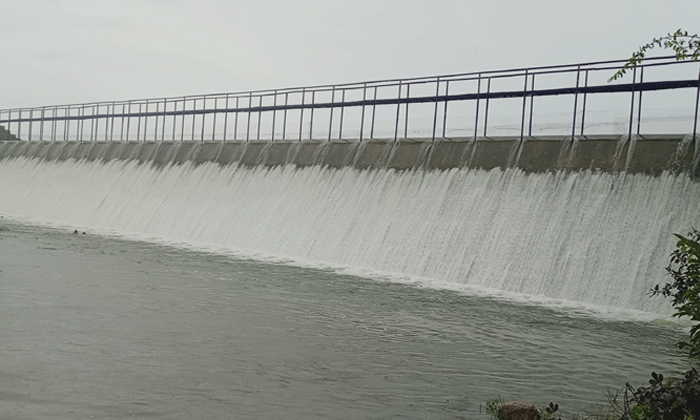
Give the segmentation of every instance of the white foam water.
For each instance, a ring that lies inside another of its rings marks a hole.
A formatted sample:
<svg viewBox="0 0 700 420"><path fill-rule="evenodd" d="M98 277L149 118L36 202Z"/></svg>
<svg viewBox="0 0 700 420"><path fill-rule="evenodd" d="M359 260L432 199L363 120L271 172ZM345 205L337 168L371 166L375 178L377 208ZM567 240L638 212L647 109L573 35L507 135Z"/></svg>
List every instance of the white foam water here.
<svg viewBox="0 0 700 420"><path fill-rule="evenodd" d="M478 290L532 302L548 302L553 305L611 308L620 311L669 314L668 301L648 298L647 290L665 280L664 268L675 243L672 233L683 233L700 222L700 184L683 175L664 173L656 178L642 174L577 172L525 173L517 169L425 171L334 169L319 167L221 167L217 164L156 166L130 161L44 161L20 158L4 160L0 166L0 214L33 222L110 232L243 256L321 267L390 280L416 282L425 286L461 290Z"/></svg>

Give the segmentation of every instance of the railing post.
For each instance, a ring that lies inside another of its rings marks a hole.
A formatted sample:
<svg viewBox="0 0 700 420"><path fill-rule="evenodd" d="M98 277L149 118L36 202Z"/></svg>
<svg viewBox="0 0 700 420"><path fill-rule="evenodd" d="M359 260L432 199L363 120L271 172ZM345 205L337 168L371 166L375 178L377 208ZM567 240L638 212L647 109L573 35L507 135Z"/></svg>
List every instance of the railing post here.
<svg viewBox="0 0 700 420"><path fill-rule="evenodd" d="M185 121L186 119L186 97L183 97L182 101L183 103L183 108L181 126L181 142L184 142Z"/></svg>
<svg viewBox="0 0 700 420"><path fill-rule="evenodd" d="M698 145L697 132L699 111L700 101L700 72L699 70L698 79L698 84L696 92L695 115L694 123L693 128L693 140L695 148L696 154L699 153L698 149Z"/></svg>
<svg viewBox="0 0 700 420"><path fill-rule="evenodd" d="M521 123L520 142L522 143L524 136L524 127L526 111L527 93L528 70L526 68L524 75L524 81L523 96L521 116Z"/></svg>
<svg viewBox="0 0 700 420"><path fill-rule="evenodd" d="M331 140L332 134L332 128L333 116L334 108L333 104L336 102L334 102L335 92L335 84L332 88L331 106L330 109L329 125L328 136L328 142L332 141Z"/></svg>
<svg viewBox="0 0 700 420"><path fill-rule="evenodd" d="M481 73L478 73L477 86L477 93L475 109L475 118L474 137L474 141L475 143L477 139L478 127L479 108L480 100L480 96L481 90L480 92L481 84Z"/></svg>
<svg viewBox="0 0 700 420"><path fill-rule="evenodd" d="M97 104L98 105L93 105L91 113L91 126L90 141L94 141L96 139L98 130L98 123L99 121L96 115L99 113L99 105Z"/></svg>
<svg viewBox="0 0 700 420"><path fill-rule="evenodd" d="M272 123L271 138L271 142L274 142L275 131L277 104L277 90L274 90L273 95L274 95L273 100Z"/></svg>
<svg viewBox="0 0 700 420"><path fill-rule="evenodd" d="M147 141L147 125L148 121L149 105L149 100L146 100L145 105L144 125L144 137L143 142Z"/></svg>
<svg viewBox="0 0 700 420"><path fill-rule="evenodd" d="M142 103L139 103L139 114L137 126L137 137L136 142L140 141L140 131L142 112Z"/></svg>
<svg viewBox="0 0 700 420"><path fill-rule="evenodd" d="M45 109L45 107L42 107L41 109L41 113L40 132L40 141L43 141L44 127Z"/></svg>
<svg viewBox="0 0 700 420"><path fill-rule="evenodd" d="M223 137L222 141L225 143L226 142L227 134L227 125L228 117L229 111L228 113L229 103L229 94L226 94L225 105L224 124Z"/></svg>
<svg viewBox="0 0 700 420"><path fill-rule="evenodd" d="M159 125L158 124L160 109L159 104L160 106L160 102L156 102L156 111L155 120L154 137L154 141L158 141L157 137ZM163 123L163 127L165 125L164 121Z"/></svg>
<svg viewBox="0 0 700 420"><path fill-rule="evenodd" d="M374 100L372 112L372 119L370 135L370 139L374 139L374 133L375 119L376 109L377 91L378 87L374 85L374 93L373 100Z"/></svg>
<svg viewBox="0 0 700 420"><path fill-rule="evenodd" d="M131 116L131 106L132 104L130 99L127 104L128 104L127 119L127 128L126 132L125 141L127 141L128 143L129 137L130 126Z"/></svg>
<svg viewBox="0 0 700 420"><path fill-rule="evenodd" d="M487 95L485 105L484 126L484 132L483 136L486 137L487 135L487 126L488 118L489 106L490 98L491 78L487 78Z"/></svg>
<svg viewBox="0 0 700 420"><path fill-rule="evenodd" d="M311 111L310 118L309 141L310 140L312 140L313 134L313 119L314 113L315 95L315 91L316 90L312 91Z"/></svg>
<svg viewBox="0 0 700 420"><path fill-rule="evenodd" d="M200 139L200 143L204 141L205 129L205 124L206 112L207 102L206 104L207 96L205 95L204 94L203 99L202 118L201 124L202 124Z"/></svg>
<svg viewBox="0 0 700 420"><path fill-rule="evenodd" d="M236 109L234 121L234 141L238 140L237 139L237 133L238 125L239 113L238 108L239 110L239 104L240 96L236 96Z"/></svg>
<svg viewBox="0 0 700 420"><path fill-rule="evenodd" d="M394 142L396 142L398 137L398 129L400 110L401 98L401 94L402 82L400 79L398 86L397 108L396 114L395 125L394 138Z"/></svg>
<svg viewBox="0 0 700 420"><path fill-rule="evenodd" d="M443 115L443 121L442 138L445 139L446 137L446 130L448 107L448 99L446 98L444 102ZM446 85L445 96L448 97L449 95L449 84L450 80L446 81Z"/></svg>
<svg viewBox="0 0 700 420"><path fill-rule="evenodd" d="M580 64L577 68L576 77L576 87L574 96L573 118L571 136L571 141L573 142L575 138L576 120L577 107L578 95L578 90L580 82L580 68L581 70Z"/></svg>
<svg viewBox="0 0 700 420"><path fill-rule="evenodd" d="M282 140L286 140L286 133L287 113L287 108L288 102L289 92L285 92L285 108L283 114L283 127Z"/></svg>
<svg viewBox="0 0 700 420"><path fill-rule="evenodd" d="M260 140L261 123L262 115L262 110L263 96L261 93L259 96L259 105L258 103L259 108L257 122L257 129L256 140Z"/></svg>
<svg viewBox="0 0 700 420"><path fill-rule="evenodd" d="M166 113L167 115L167 106L168 102L167 99L164 99L164 103L163 118L161 133L161 142L165 141L166 122L167 120ZM172 117L175 118L175 116ZM174 133L173 136L174 138Z"/></svg>
<svg viewBox="0 0 700 420"><path fill-rule="evenodd" d="M439 91L440 83L440 77L436 77L436 89L435 100L434 113L434 117L432 133L432 137L431 141L434 142L435 140L436 126L437 122L438 104Z"/></svg>
<svg viewBox="0 0 700 420"><path fill-rule="evenodd" d="M22 113L22 109L20 108L19 110L18 123L17 138L21 138L21 123Z"/></svg>
<svg viewBox="0 0 700 420"><path fill-rule="evenodd" d="M171 133L171 137L172 141L175 141L176 134L177 118L177 107L178 101L174 99L173 104L173 120Z"/></svg>
<svg viewBox="0 0 700 420"><path fill-rule="evenodd" d="M582 111L581 126L580 135L582 136L584 135L585 119L586 112L587 96L587 91L584 91L583 98ZM588 79L589 71L588 68L585 72L584 87L587 88L588 86Z"/></svg>
<svg viewBox="0 0 700 420"><path fill-rule="evenodd" d="M530 111L529 120L528 137L532 137L533 114L534 106L534 94L530 94ZM536 74L532 74L531 77L531 86L530 91L534 93L535 82L535 78Z"/></svg>
<svg viewBox="0 0 700 420"><path fill-rule="evenodd" d="M52 118L51 137L51 141L56 141L56 137L57 123L56 119L58 112L58 108L54 106L52 114L53 120Z"/></svg>
<svg viewBox="0 0 700 420"><path fill-rule="evenodd" d="M111 117L105 117L106 122L105 135L105 140L106 142L109 137L110 141L113 135L114 123L114 111L115 105L113 101L111 104ZM109 105L107 105L107 110L106 114L110 113L109 112ZM111 130L110 127L110 121L111 123Z"/></svg>
<svg viewBox="0 0 700 420"><path fill-rule="evenodd" d="M30 119L29 123L28 134L28 141L31 141L32 134L33 116L34 110L32 107L30 110L30 114L29 119Z"/></svg>
<svg viewBox="0 0 700 420"><path fill-rule="evenodd" d="M304 112L305 96L306 90L304 89L306 88L302 89L302 98L300 112L299 132L299 136L298 137L300 142L302 141L303 131L303 116Z"/></svg>
<svg viewBox="0 0 700 420"><path fill-rule="evenodd" d="M641 118L642 108L642 98L643 90L640 90L639 95L638 106L637 131L637 135L641 134L640 133ZM644 68L642 65L640 68L640 84L643 84L643 78Z"/></svg>
<svg viewBox="0 0 700 420"><path fill-rule="evenodd" d="M66 107L64 113L65 111L64 118L67 114L68 118L64 123L64 132L63 141L69 141L70 139L70 113L71 107L70 105ZM76 139L77 141L77 137L76 135Z"/></svg>
<svg viewBox="0 0 700 420"><path fill-rule="evenodd" d="M633 85L631 93L630 112L628 131L628 141L631 141L631 137L633 121L634 109L634 100L636 84L637 67L634 67L633 72L633 78L632 85Z"/></svg>
<svg viewBox="0 0 700 420"><path fill-rule="evenodd" d="M406 87L406 98L407 100L405 106L405 111L404 138L407 139L409 116L409 103L408 99L410 98L410 90L411 84L407 84Z"/></svg>
<svg viewBox="0 0 700 420"><path fill-rule="evenodd" d="M192 120L191 129L191 136L190 140L193 141L195 140L194 133L195 135L196 118L197 102L197 98L193 98Z"/></svg>
<svg viewBox="0 0 700 420"><path fill-rule="evenodd" d="M367 83L364 83L363 90L363 103L361 112L360 131L359 141L362 142L363 140L364 126L365 114L365 110L366 106L365 105L366 97Z"/></svg>
<svg viewBox="0 0 700 420"><path fill-rule="evenodd" d="M342 89L341 98L341 112L339 126L339 135L338 139L341 140L343 136L342 137L342 132L344 119L345 99L346 93L346 89L344 88Z"/></svg>
<svg viewBox="0 0 700 420"><path fill-rule="evenodd" d="M246 133L246 142L249 142L250 138L250 122L252 110L252 92L250 92L248 102L247 126Z"/></svg>
<svg viewBox="0 0 700 420"><path fill-rule="evenodd" d="M219 96L215 97L214 108L212 126L212 131L211 140L215 140L216 124L216 119L218 108L218 97Z"/></svg>
<svg viewBox="0 0 700 420"><path fill-rule="evenodd" d="M83 141L84 123L85 110L85 106L83 105L82 105L79 112L80 120L80 126L79 139L75 139L81 142ZM69 106L67 111L70 115L70 108ZM139 120L139 128L140 126L140 118ZM67 131L64 128L64 133ZM64 138L65 138L65 134L64 134ZM140 106L139 109L140 111ZM138 137L137 140L138 142Z"/></svg>

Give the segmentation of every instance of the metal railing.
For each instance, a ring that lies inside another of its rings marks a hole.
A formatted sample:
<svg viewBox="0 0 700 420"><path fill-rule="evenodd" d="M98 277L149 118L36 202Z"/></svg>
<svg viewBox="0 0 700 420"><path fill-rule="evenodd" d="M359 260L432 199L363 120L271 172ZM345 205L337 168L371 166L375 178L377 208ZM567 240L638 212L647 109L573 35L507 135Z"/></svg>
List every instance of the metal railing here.
<svg viewBox="0 0 700 420"><path fill-rule="evenodd" d="M700 94L700 62L678 61L670 56L648 59L630 73L631 81L606 82L608 78L627 61L621 60L444 75L440 76L267 90L22 108L0 109L0 124L24 140L77 141L156 141L173 140L266 141L315 139L360 141L378 138L397 140L407 138L435 139L488 137L496 103L508 101L510 116L510 130L522 139L533 136L533 121L543 115L545 121L553 115L560 119L559 130L568 125L565 135L573 137L587 135L593 125L588 119L597 112L599 116L607 113L605 106L590 110L593 98L615 96L619 104L621 94L629 117L625 122L627 135L640 134L642 122L642 97L645 92L691 90L681 102L671 97L670 102L691 115L693 140L697 135ZM544 103L556 97L553 103Z"/></svg>

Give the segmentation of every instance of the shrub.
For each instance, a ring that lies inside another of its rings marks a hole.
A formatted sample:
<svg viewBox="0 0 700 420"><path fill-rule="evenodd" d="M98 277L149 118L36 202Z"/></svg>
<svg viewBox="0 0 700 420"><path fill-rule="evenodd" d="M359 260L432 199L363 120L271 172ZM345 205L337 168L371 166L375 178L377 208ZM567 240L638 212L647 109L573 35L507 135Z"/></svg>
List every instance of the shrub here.
<svg viewBox="0 0 700 420"><path fill-rule="evenodd" d="M676 234L678 239L677 248L671 255L671 261L666 271L673 277L673 282L668 283L661 287L657 285L651 292L652 295L660 294L666 297L672 297L675 310L674 317L688 316L695 324L690 328L689 341L680 341L676 344L680 349L686 351L691 359L700 360L700 231L693 229L686 237Z"/></svg>
<svg viewBox="0 0 700 420"><path fill-rule="evenodd" d="M625 411L619 420L675 420L700 419L700 374L693 368L684 374L681 378L664 382L664 377L660 374L652 373L652 379L649 380L650 386L635 389L627 383ZM629 395L632 404L627 403Z"/></svg>

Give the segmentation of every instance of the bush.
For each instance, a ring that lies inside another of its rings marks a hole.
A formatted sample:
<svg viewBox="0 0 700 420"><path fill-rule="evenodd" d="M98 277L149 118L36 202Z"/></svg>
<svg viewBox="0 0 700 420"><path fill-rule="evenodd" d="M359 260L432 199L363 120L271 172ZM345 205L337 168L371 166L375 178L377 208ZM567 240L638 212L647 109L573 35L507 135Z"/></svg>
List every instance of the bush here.
<svg viewBox="0 0 700 420"><path fill-rule="evenodd" d="M649 380L650 386L635 389L628 384L625 396L625 407L619 420L675 420L700 419L700 374L693 368L684 374L680 379L664 382L664 377L660 374L652 373L652 379Z"/></svg>
<svg viewBox="0 0 700 420"><path fill-rule="evenodd" d="M688 316L695 324L691 327L689 341L680 341L676 344L680 349L686 351L691 359L700 360L700 231L693 229L686 237L676 234L678 239L677 248L671 255L671 261L666 271L672 276L674 281L666 284L662 287L657 286L651 291L652 295L660 294L666 297L672 297L675 310L674 317Z"/></svg>

